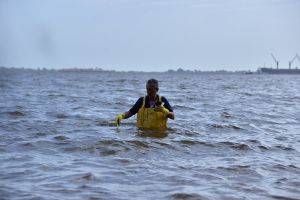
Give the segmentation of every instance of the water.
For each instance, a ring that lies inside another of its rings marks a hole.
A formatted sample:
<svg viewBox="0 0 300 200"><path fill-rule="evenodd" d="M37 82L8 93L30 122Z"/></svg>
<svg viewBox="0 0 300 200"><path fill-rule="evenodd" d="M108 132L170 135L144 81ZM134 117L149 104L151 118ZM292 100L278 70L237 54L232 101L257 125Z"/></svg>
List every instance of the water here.
<svg viewBox="0 0 300 200"><path fill-rule="evenodd" d="M154 73L73 72L29 71L10 71L2 70L0 77L0 199L87 199L91 200L100 199L300 199L300 77L284 75L215 75L193 74ZM161 81L160 94L166 96L174 109L176 120L169 120L169 129L165 133L141 131L135 127L136 116L124 121L119 128L115 126L113 120L116 115L129 109L139 97L145 95L145 83L148 78L156 78Z"/></svg>

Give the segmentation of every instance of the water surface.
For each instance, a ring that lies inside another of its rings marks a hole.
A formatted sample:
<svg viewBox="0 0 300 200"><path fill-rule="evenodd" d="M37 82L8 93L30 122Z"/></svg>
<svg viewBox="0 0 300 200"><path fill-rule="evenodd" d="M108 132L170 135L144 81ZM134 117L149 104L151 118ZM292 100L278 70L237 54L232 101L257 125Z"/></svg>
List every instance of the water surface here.
<svg viewBox="0 0 300 200"><path fill-rule="evenodd" d="M2 70L0 76L0 199L142 199L300 199L300 80L299 76L277 75L242 75L238 74L226 75L188 73L184 74L174 73L135 73L89 72L23 71ZM116 127L113 120L116 115L129 109L139 97L145 95L145 83L150 78L157 78L161 84L159 93L167 98L174 109L176 120L169 120L169 128L166 132L142 131L135 127L135 116L127 120L123 120L121 126Z"/></svg>

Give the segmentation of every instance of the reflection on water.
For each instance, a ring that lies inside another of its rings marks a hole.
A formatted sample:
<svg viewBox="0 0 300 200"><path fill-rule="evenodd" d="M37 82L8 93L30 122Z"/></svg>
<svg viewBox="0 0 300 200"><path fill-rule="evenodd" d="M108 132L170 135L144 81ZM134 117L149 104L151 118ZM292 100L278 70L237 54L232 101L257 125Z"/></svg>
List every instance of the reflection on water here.
<svg viewBox="0 0 300 200"><path fill-rule="evenodd" d="M143 137L150 137L159 138L163 138L168 136L168 131L166 131L160 130L162 131L156 130L138 130L137 135Z"/></svg>
<svg viewBox="0 0 300 200"><path fill-rule="evenodd" d="M299 140L300 122L300 80L298 76L277 75L273 76L253 75L219 75L160 73L63 72L37 71L0 71L0 199L226 199L299 199L300 173ZM148 78L156 78L161 81L160 94L166 96L174 108L176 120L169 120L169 129L165 131L137 130L136 125L136 116L122 121L118 128L114 122L114 117L121 112L127 111L139 97L145 95L145 84Z"/></svg>

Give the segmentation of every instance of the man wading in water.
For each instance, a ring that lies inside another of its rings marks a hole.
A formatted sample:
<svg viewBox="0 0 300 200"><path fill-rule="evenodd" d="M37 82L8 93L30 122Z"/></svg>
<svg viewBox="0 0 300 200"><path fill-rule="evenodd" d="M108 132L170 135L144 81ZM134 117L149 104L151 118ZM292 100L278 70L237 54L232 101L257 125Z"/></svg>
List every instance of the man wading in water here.
<svg viewBox="0 0 300 200"><path fill-rule="evenodd" d="M166 98L157 94L159 87L158 81L155 79L151 79L147 81L146 88L147 92L147 96L140 97L132 108L128 111L120 114L115 118L115 122L119 125L122 119L126 119L129 118L137 113L137 127L143 129L152 129L163 130L167 129L167 122L168 118L173 119L174 121L175 116L172 108Z"/></svg>

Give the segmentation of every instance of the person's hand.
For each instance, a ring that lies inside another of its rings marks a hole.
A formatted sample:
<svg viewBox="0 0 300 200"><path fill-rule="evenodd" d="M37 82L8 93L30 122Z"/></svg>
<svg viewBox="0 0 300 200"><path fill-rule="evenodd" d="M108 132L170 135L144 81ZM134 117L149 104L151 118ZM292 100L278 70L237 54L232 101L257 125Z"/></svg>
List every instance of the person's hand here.
<svg viewBox="0 0 300 200"><path fill-rule="evenodd" d="M165 115L167 115L171 112L163 106L161 105L157 106L155 109L155 111L160 112L161 112Z"/></svg>
<svg viewBox="0 0 300 200"><path fill-rule="evenodd" d="M115 119L116 124L119 125L121 121L121 120L125 118L125 113L122 113L118 115Z"/></svg>

